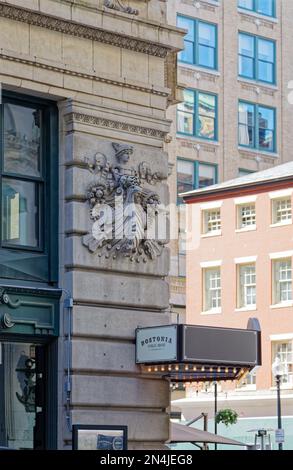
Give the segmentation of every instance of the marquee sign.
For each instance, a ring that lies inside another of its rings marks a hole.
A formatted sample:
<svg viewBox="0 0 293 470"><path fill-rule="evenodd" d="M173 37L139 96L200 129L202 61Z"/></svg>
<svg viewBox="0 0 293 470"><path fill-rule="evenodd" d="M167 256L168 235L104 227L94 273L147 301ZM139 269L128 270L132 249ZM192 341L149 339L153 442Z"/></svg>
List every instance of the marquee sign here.
<svg viewBox="0 0 293 470"><path fill-rule="evenodd" d="M175 361L177 360L177 325L171 325L169 326L165 326L153 328L152 327L148 328L137 329L136 344L136 363L147 363Z"/></svg>
<svg viewBox="0 0 293 470"><path fill-rule="evenodd" d="M138 328L136 332L136 363L141 365L144 372L165 376L174 381L200 381L223 380L238 380L255 367L261 365L261 334L258 319L249 319L248 329L223 328L189 325L172 325L143 328Z"/></svg>

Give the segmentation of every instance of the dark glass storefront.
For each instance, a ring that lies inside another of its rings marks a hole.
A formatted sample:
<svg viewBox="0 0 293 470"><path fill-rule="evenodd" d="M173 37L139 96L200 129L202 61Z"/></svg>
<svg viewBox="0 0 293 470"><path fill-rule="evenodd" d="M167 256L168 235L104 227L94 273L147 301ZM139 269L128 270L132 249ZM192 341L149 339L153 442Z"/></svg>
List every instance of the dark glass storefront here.
<svg viewBox="0 0 293 470"><path fill-rule="evenodd" d="M13 449L43 449L56 447L57 408L57 341L59 326L59 300L62 292L58 288L58 188L58 111L54 102L3 91L0 109L0 212L1 216L0 229L0 447L7 447Z"/></svg>
<svg viewBox="0 0 293 470"><path fill-rule="evenodd" d="M0 346L1 351L0 356L0 402L1 406L0 419L0 446L4 446L13 449L41 449L46 448L46 416L47 402L46 391L48 379L46 367L46 346L37 343L9 342L3 342Z"/></svg>

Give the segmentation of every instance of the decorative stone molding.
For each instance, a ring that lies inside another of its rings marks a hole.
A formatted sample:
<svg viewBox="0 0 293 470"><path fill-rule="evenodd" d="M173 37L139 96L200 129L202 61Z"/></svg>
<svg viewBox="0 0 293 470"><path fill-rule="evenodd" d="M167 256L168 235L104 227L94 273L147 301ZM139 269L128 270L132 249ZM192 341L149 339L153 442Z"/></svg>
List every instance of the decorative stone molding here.
<svg viewBox="0 0 293 470"><path fill-rule="evenodd" d="M65 116L65 121L67 125L72 122L76 122L84 124L107 128L120 131L136 134L161 140L165 140L165 136L169 133L157 129L145 127L124 122L112 120L95 116L87 115L80 113L70 113Z"/></svg>
<svg viewBox="0 0 293 470"><path fill-rule="evenodd" d="M74 21L67 20L37 12L32 10L19 7L0 2L0 16L32 25L45 28L66 34L76 36L111 45L158 57L165 58L172 48L132 37L81 24Z"/></svg>
<svg viewBox="0 0 293 470"><path fill-rule="evenodd" d="M203 143L195 142L192 141L187 139L177 138L177 140L180 146L183 147L187 148L191 148L197 151L197 152L202 151L204 151L210 153L216 153L217 148L216 146L212 144L208 144L204 142Z"/></svg>
<svg viewBox="0 0 293 470"><path fill-rule="evenodd" d="M276 155L271 155L273 156L268 155L264 155L257 152L249 151L243 151L239 150L239 154L242 159L247 160L251 160L259 162L261 161L267 163L272 164L272 161L275 161L277 157Z"/></svg>
<svg viewBox="0 0 293 470"><path fill-rule="evenodd" d="M264 19L257 18L251 15L250 15L240 12L241 21L254 24L257 28L260 28L261 26L272 30L275 28L275 23Z"/></svg>
<svg viewBox="0 0 293 470"><path fill-rule="evenodd" d="M243 90L255 92L257 95L264 94L272 97L276 94L278 90L277 89L273 89L269 87L262 86L262 84L260 87L257 83L256 85L248 83L241 83L241 87Z"/></svg>
<svg viewBox="0 0 293 470"><path fill-rule="evenodd" d="M11 330L10 333L20 333L36 335L45 334L58 335L59 315L59 299L62 295L62 291L58 289L34 289L11 286L0 286L0 329Z"/></svg>
<svg viewBox="0 0 293 470"><path fill-rule="evenodd" d="M139 14L139 10L125 4L125 0L104 0L104 6L107 8L134 15L138 15ZM138 0L141 1L150 1L148 0Z"/></svg>
<svg viewBox="0 0 293 470"><path fill-rule="evenodd" d="M129 167L129 160L134 151L131 145L112 142L108 153L97 152L93 157L85 159L89 171L95 175L96 180L88 189L86 196L90 209L90 218L93 224L91 230L83 238L83 243L91 253L97 253L100 258L110 259L114 260L121 257L128 258L130 262L145 263L149 260L153 260L160 256L167 241L156 238L155 234L158 227L158 216L160 212L160 200L156 191L145 187L145 183L152 186L166 178L160 173L154 173L148 162L144 161L139 164L137 168Z"/></svg>
<svg viewBox="0 0 293 470"><path fill-rule="evenodd" d="M182 4L191 5L198 9L202 9L207 11L216 12L216 7L220 6L218 4L207 1L201 0L181 0L181 2Z"/></svg>
<svg viewBox="0 0 293 470"><path fill-rule="evenodd" d="M161 90L156 89L152 86L142 86L130 83L125 80L118 81L107 77L99 76L93 74L77 71L71 68L65 68L61 66L53 65L48 63L40 62L28 58L22 57L18 55L13 55L13 52L6 53L1 50L0 54L0 58L9 61L21 63L32 66L64 74L89 79L95 81L105 83L112 85L136 90L142 92L148 93L168 98L169 93Z"/></svg>
<svg viewBox="0 0 293 470"><path fill-rule="evenodd" d="M216 83L217 79L219 79L219 75L214 74L203 71L195 70L185 67L180 64L179 65L179 72L184 76L189 79L195 80L198 81L203 80L208 81L214 83Z"/></svg>

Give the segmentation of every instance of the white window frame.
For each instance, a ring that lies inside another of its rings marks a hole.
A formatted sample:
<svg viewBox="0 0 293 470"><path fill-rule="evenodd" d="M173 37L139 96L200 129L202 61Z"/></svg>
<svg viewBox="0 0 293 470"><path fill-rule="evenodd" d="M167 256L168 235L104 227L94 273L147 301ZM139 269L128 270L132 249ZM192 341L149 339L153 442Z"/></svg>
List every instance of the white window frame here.
<svg viewBox="0 0 293 470"><path fill-rule="evenodd" d="M222 296L221 275L221 268L218 264L213 266L207 266L202 269L203 289L202 297L203 299L203 314L215 313L213 314L221 313ZM213 272L219 274L213 277L215 278L210 278L209 281L211 285L207 288L207 277L208 273ZM214 286L211 284L217 282ZM215 301L215 305L213 306L214 301ZM208 295L210 297L208 300Z"/></svg>
<svg viewBox="0 0 293 470"><path fill-rule="evenodd" d="M276 356L279 356L281 363L283 367L284 373L281 378L281 385L285 388L293 388L293 340L279 340L277 341L272 341L271 345L272 355L271 357L272 363L275 361ZM278 346L290 346L284 351L276 351ZM273 388L275 385L275 379L276 378L272 377L272 382Z"/></svg>
<svg viewBox="0 0 293 470"><path fill-rule="evenodd" d="M284 257L282 258L276 258L272 259L272 305L276 307L281 306L293 306L293 279L292 272L293 268L292 263L292 257ZM284 271L292 274L290 278L289 276L279 280L280 276L279 271L277 271L277 263L290 263L291 266ZM286 284L291 285L291 289L289 288L284 291L288 293L288 299L282 299L282 291L281 286ZM276 278L278 274L278 279Z"/></svg>
<svg viewBox="0 0 293 470"><path fill-rule="evenodd" d="M221 207L213 207L215 208L211 208L202 210L202 235L205 236L217 236L221 234L222 232ZM213 216L210 220L209 217L211 215ZM218 216L215 215L218 214Z"/></svg>
<svg viewBox="0 0 293 470"><path fill-rule="evenodd" d="M254 201L253 201L245 203L237 204L237 230L235 230L241 232L243 231L247 231L256 230L256 205ZM251 214L248 213L245 217L249 220L249 217L251 217L253 223L249 223L243 224L243 217L242 211L245 209L251 211ZM254 209L253 211L250 209Z"/></svg>
<svg viewBox="0 0 293 470"><path fill-rule="evenodd" d="M256 291L257 287L256 274L256 265L255 260L254 262L242 263L237 265L237 311L248 310L256 310L256 297L257 293ZM253 276L255 279L253 283L250 278L250 282L241 282L242 275L241 271L246 268L254 268L254 273L249 273L247 277L244 271L244 277L246 281L249 280L246 278ZM255 289L255 302L251 303L247 302L248 296L248 289Z"/></svg>
<svg viewBox="0 0 293 470"><path fill-rule="evenodd" d="M290 195L286 196L288 197L273 198L271 201L272 221L271 226L277 226L288 225L292 224L292 199ZM282 208L280 210L280 220L278 220L278 205L284 203L288 201L288 207ZM287 217L282 217L283 215L287 215Z"/></svg>

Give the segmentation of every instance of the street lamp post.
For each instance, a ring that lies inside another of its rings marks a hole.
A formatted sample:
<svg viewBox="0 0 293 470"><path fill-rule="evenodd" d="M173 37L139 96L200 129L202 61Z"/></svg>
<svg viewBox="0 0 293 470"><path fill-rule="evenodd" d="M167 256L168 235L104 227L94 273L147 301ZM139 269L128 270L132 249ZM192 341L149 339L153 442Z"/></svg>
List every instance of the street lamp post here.
<svg viewBox="0 0 293 470"><path fill-rule="evenodd" d="M283 368L279 357L277 356L272 366L272 372L274 376L276 381L277 391L277 409L278 425L278 429L282 429L282 424L281 403L281 381L283 373ZM279 442L278 446L279 450L283 450L283 444Z"/></svg>

